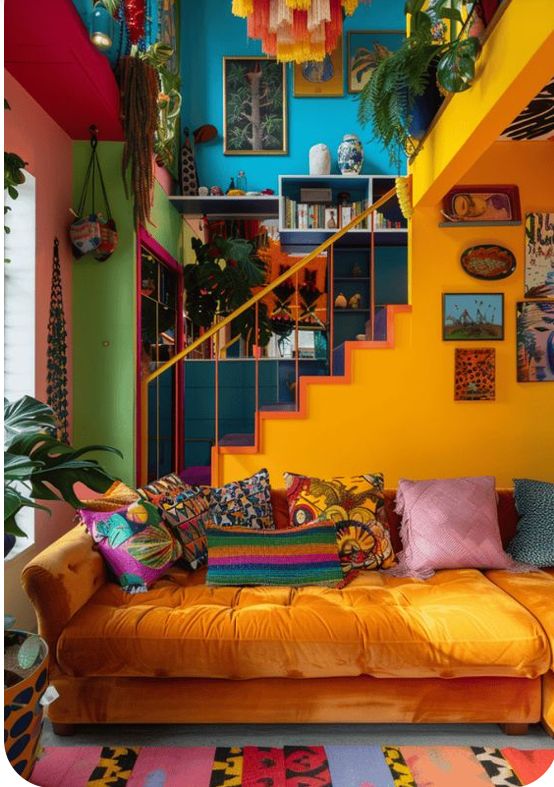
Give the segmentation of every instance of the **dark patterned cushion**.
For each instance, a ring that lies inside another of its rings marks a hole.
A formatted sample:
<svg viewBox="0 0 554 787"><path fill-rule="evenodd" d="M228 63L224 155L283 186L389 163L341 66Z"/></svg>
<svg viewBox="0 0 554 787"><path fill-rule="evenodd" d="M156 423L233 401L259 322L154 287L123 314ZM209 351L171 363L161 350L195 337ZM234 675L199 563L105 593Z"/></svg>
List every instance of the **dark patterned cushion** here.
<svg viewBox="0 0 554 787"><path fill-rule="evenodd" d="M158 503L158 508L165 522L169 524L183 545L183 560L189 568L194 570L207 563L207 549L206 528L210 519L210 499L201 487L191 486L175 496L163 496Z"/></svg>
<svg viewBox="0 0 554 787"><path fill-rule="evenodd" d="M229 483L219 488L212 488L210 497L211 507L211 518L214 524L220 527L235 526L248 527L256 529L275 529L271 501L271 491L269 473L265 468L252 476L243 480Z"/></svg>
<svg viewBox="0 0 554 787"><path fill-rule="evenodd" d="M172 473L164 476L154 481L143 487L138 489L139 494L144 498L153 502L157 503L162 496L174 496L187 489L187 484L177 475Z"/></svg>
<svg viewBox="0 0 554 787"><path fill-rule="evenodd" d="M515 560L541 567L554 567L554 483L523 479L514 479L514 489L516 506L521 518L518 523L516 534L508 546L507 551Z"/></svg>

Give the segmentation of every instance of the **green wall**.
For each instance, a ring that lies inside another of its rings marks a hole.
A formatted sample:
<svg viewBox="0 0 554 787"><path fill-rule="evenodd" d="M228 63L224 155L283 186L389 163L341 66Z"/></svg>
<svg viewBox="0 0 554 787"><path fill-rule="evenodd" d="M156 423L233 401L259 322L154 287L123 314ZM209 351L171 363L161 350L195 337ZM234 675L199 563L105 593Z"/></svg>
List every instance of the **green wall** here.
<svg viewBox="0 0 554 787"><path fill-rule="evenodd" d="M116 222L119 238L118 248L106 262L98 262L88 255L74 262L73 277L73 340L74 444L106 443L119 449L124 455L123 461L116 456L102 455L103 466L129 484L135 483L136 312L136 235L132 218L132 204L125 196L121 174L121 158L123 143L100 142L99 154L113 216ZM179 215L171 205L161 187L156 183L152 216L154 224L148 231L175 257L180 260L181 221ZM73 147L74 183L73 187L74 207L78 202L90 151L88 142L76 142Z"/></svg>

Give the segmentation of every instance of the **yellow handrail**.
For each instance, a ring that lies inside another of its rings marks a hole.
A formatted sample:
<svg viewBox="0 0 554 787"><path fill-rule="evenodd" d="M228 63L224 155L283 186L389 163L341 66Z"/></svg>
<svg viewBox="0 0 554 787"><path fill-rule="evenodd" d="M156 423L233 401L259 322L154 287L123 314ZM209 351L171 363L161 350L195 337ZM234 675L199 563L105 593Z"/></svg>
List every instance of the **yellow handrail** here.
<svg viewBox="0 0 554 787"><path fill-rule="evenodd" d="M341 238L389 201L396 193L396 189L393 187L349 223L327 239L314 250L306 255L235 310L216 324L212 325L207 331L149 375L142 381L141 444L140 456L141 460L141 483L146 483L147 467L148 423L148 385L196 349L247 310L263 299L278 286L299 272Z"/></svg>
<svg viewBox="0 0 554 787"><path fill-rule="evenodd" d="M348 224L322 243L314 250L294 264L286 271L254 295L229 315L216 324L210 327L207 331L149 375L144 381L146 385L151 382L192 352L199 346L255 304L265 298L269 293L296 273L300 271L314 259L321 255L328 248L359 224L366 218L381 207L396 194L396 189L392 188L378 200L356 217Z"/></svg>

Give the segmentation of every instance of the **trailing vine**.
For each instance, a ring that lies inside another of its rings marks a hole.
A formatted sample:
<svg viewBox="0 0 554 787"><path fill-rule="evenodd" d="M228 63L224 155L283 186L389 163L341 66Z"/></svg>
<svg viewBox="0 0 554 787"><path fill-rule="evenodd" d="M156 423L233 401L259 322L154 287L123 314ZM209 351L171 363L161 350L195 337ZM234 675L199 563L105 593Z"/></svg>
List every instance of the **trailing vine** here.
<svg viewBox="0 0 554 787"><path fill-rule="evenodd" d="M19 195L17 187L23 184L26 179L24 171L28 163L23 160L18 154L4 151L4 189L8 194L12 200L16 200ZM4 205L4 215L11 211L11 207ZM10 234L10 228L4 224L4 230L5 234ZM4 98L4 109L10 110L9 104ZM9 258L5 258L4 262L10 262Z"/></svg>

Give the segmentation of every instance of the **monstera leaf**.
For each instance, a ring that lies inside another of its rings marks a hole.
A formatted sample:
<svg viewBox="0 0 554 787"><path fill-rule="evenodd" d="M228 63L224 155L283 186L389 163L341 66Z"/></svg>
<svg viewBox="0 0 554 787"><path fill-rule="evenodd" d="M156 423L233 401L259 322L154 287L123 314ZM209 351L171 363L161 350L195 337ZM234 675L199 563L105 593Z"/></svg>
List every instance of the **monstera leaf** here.
<svg viewBox="0 0 554 787"><path fill-rule="evenodd" d="M21 537L25 535L16 522L17 513L25 506L49 511L35 500L63 500L78 508L81 503L73 490L75 484L79 482L98 492L104 492L114 480L94 459L83 459L84 455L93 451L107 451L122 456L118 450L104 445L93 445L76 449L57 440L52 434L57 426L55 415L48 406L32 397L26 396L12 403L5 400L4 410L5 434L4 524L6 533Z"/></svg>

